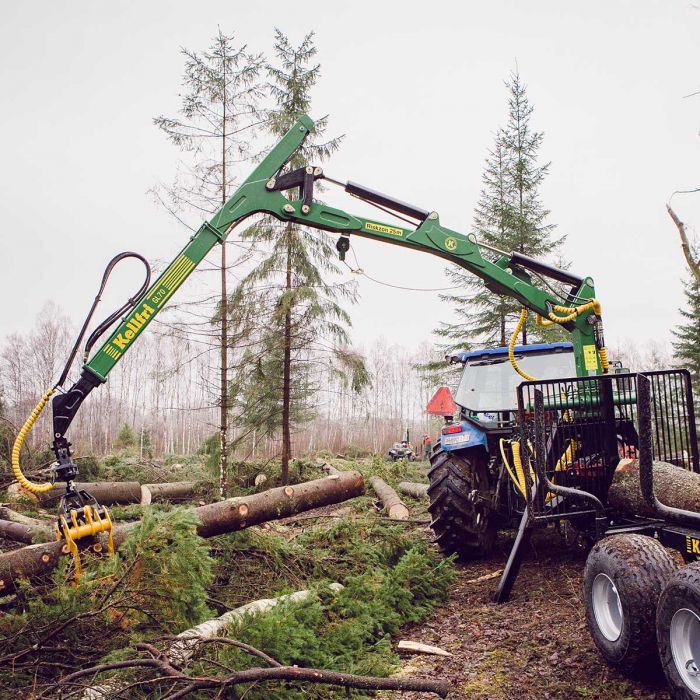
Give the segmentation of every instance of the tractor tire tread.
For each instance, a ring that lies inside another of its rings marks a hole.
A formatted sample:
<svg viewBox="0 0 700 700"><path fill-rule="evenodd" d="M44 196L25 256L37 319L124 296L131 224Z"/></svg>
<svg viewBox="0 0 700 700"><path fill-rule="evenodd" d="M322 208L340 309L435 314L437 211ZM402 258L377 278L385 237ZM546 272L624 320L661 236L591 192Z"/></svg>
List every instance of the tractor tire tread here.
<svg viewBox="0 0 700 700"><path fill-rule="evenodd" d="M692 609L696 614L700 616L700 560L689 564L677 570L667 583L661 594L657 607L656 624L658 647L660 661L670 687L672 700L697 700L700 695L687 688L678 674L669 641L670 637L670 626L673 615L680 607Z"/></svg>
<svg viewBox="0 0 700 700"><path fill-rule="evenodd" d="M589 554L584 571L584 595L586 619L594 642L609 663L628 673L636 673L656 654L656 606L664 586L677 570L677 564L666 549L654 538L638 534L620 534L606 537L597 543ZM623 610L623 622L620 637L612 643L599 632L591 600L593 581L600 572L609 576L618 590Z"/></svg>
<svg viewBox="0 0 700 700"><path fill-rule="evenodd" d="M471 463L479 459L476 455L469 459L447 452L436 446L430 455L431 466L428 472L429 482L428 490L431 525L437 545L445 554L456 554L466 559L473 559L487 554L493 546L496 533L495 519L490 511L486 510L481 514L484 519L480 525L476 524L475 507L469 497L473 490L479 486L479 480L485 475L485 466L481 462Z"/></svg>

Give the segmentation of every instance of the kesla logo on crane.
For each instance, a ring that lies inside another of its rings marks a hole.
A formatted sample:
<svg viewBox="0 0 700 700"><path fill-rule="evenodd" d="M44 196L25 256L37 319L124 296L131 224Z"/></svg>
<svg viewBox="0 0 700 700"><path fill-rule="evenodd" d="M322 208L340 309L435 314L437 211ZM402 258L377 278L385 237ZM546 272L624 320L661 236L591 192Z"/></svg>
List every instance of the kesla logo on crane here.
<svg viewBox="0 0 700 700"><path fill-rule="evenodd" d="M155 313L153 308L146 304L144 304L141 311L134 314L126 324L126 329L122 334L121 332L111 341L119 350L123 350L136 336L149 318Z"/></svg>

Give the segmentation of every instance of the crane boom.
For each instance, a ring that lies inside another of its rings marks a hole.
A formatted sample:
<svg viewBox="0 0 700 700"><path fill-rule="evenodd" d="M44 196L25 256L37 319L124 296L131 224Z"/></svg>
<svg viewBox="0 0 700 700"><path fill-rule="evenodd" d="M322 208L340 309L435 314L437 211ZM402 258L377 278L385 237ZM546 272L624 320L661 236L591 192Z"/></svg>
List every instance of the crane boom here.
<svg viewBox="0 0 700 700"><path fill-rule="evenodd" d="M550 324L556 322L571 332L577 375L593 375L607 370L599 305L595 300L594 285L590 277L581 278L518 253L509 253L480 245L473 233L464 234L442 226L437 212L417 207L353 182L341 182L325 175L321 168L309 165L297 169L290 164L315 125L308 116L302 116L209 221L205 222L157 279L128 310L121 323L95 354L84 364L80 377L69 390L53 395L53 448L58 461L54 468L56 477L67 481L69 493L78 470L71 458L70 444L65 435L82 402L93 389L106 381L109 373L213 247L224 242L234 226L254 214L270 215L284 222L290 222L339 234L337 248L342 260L349 247L349 236L355 235L435 255L459 266L482 279L492 292L516 299ZM408 227L366 218L328 205L314 198L314 183L322 179L342 187L349 194L414 224ZM569 294L561 299L544 276L570 286ZM494 261L481 253L486 249L498 256ZM76 496L73 502L80 504L86 499Z"/></svg>

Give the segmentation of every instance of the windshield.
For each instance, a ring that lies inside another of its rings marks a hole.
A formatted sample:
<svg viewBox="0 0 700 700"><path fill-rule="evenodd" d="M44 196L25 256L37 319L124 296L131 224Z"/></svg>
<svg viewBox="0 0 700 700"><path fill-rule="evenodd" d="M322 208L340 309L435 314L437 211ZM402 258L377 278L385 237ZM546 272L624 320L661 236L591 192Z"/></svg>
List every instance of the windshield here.
<svg viewBox="0 0 700 700"><path fill-rule="evenodd" d="M517 406L517 386L524 380L511 366L507 356L485 360L476 358L466 365L456 395L456 403L475 412L490 412L515 410ZM528 354L516 355L518 366L529 375L541 380L575 376L575 369L573 351L544 354Z"/></svg>

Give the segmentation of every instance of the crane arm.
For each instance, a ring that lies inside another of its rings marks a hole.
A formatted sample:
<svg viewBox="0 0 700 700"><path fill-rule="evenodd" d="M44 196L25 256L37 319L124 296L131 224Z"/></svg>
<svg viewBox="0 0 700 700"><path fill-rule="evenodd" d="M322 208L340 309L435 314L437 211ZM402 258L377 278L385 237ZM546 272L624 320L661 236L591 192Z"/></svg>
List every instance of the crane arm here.
<svg viewBox="0 0 700 700"><path fill-rule="evenodd" d="M66 392L55 395L52 403L54 418L54 450L60 463L71 463L69 446L65 433L81 403L92 389L106 381L107 375L216 243L223 243L235 225L254 214L268 214L280 220L340 234L337 247L342 258L349 247L349 236L354 235L429 253L453 263L480 277L492 292L517 299L524 307L547 319L557 316L561 325L571 332L578 375L597 374L602 370L598 350L604 347L599 307L585 303L595 298L592 278L581 278L518 253L495 251L498 257L493 261L481 254L488 246L481 246L473 233L463 234L441 225L437 212L422 209L352 182L343 183L326 176L321 168L310 166L294 169L287 167L313 128L313 121L305 115L298 120L213 217L202 225L171 263L126 315L119 327L84 366L79 380ZM358 216L330 206L314 198L314 183L322 179L340 186L348 193L400 217L415 220L415 226L404 227ZM534 284L533 275L547 277L571 286L567 305L561 306L561 301L546 284ZM580 310L563 317L557 314L575 307ZM297 197L288 198L291 190L297 190Z"/></svg>

